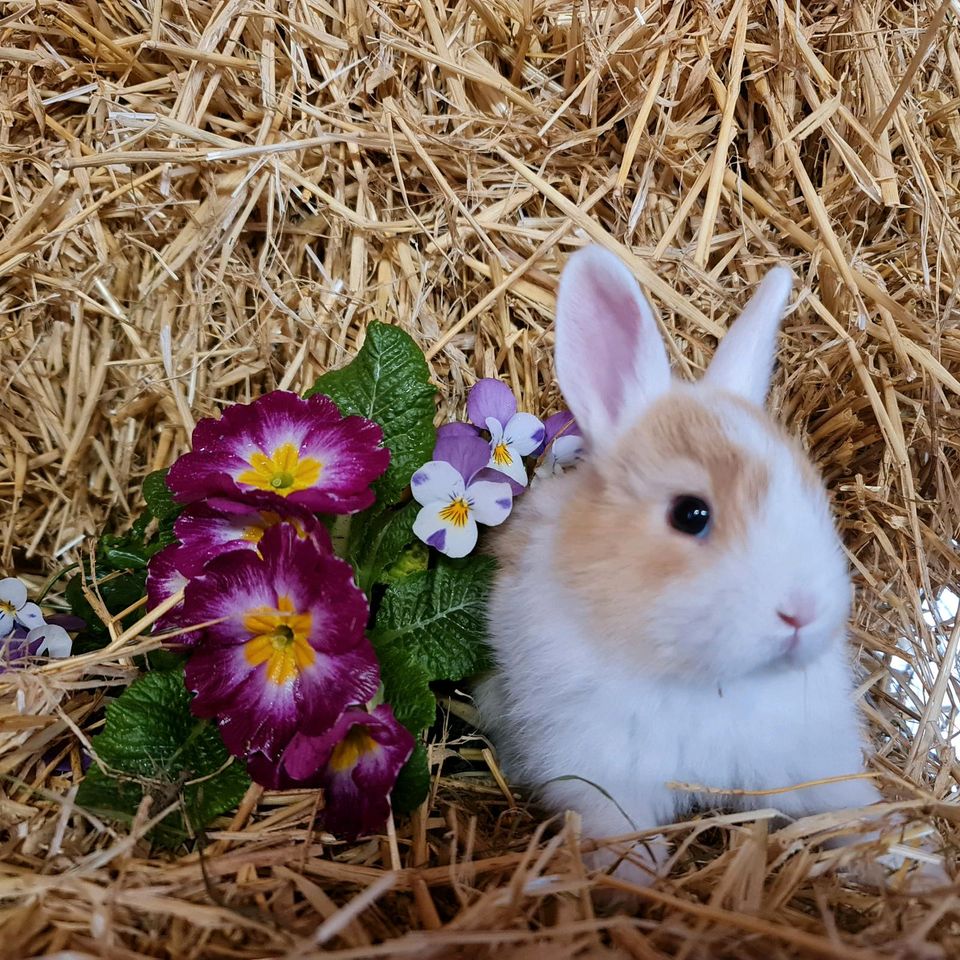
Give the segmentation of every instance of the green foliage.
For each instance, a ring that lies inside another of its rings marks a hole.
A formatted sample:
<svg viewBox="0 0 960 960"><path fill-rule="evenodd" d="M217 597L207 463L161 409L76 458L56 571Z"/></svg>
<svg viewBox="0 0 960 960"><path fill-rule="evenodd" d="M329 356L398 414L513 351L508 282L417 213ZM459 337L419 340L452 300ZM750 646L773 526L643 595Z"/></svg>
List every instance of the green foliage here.
<svg viewBox="0 0 960 960"><path fill-rule="evenodd" d="M375 514L371 511L352 520L355 528L350 551L350 558L357 568L359 586L369 595L373 584L386 582L385 571L400 560L405 552L416 541L412 528L420 507L416 502L411 501L402 507L379 512Z"/></svg>
<svg viewBox="0 0 960 960"><path fill-rule="evenodd" d="M164 845L177 845L206 826L213 819L236 806L251 782L239 760L232 761L214 724L194 717L190 711L191 693L186 689L182 670L150 672L139 679L107 707L106 729L92 740L93 749L106 771L92 765L80 787L76 802L100 816L130 823L144 796L152 797L150 816L155 816L175 801L179 806L154 829L153 838Z"/></svg>
<svg viewBox="0 0 960 960"><path fill-rule="evenodd" d="M413 811L425 800L429 793L431 780L427 752L423 744L418 743L407 763L401 770L391 795L392 808L399 813L405 813Z"/></svg>
<svg viewBox="0 0 960 960"><path fill-rule="evenodd" d="M433 424L436 391L430 382L430 372L423 353L409 335L397 327L375 322L368 326L363 346L352 361L340 369L323 374L306 394L322 393L330 397L345 415L361 415L378 423L383 430L385 444L391 451L390 467L375 485L378 504L384 506L398 502L408 486L413 472L432 456L436 432Z"/></svg>
<svg viewBox="0 0 960 960"><path fill-rule="evenodd" d="M490 664L489 651L485 644L485 604L494 567L492 559L473 557L456 563L443 562L434 569L411 574L389 586L382 601L371 637L380 661L385 700L391 704L399 721L416 735L435 720L436 701L429 683L440 680L459 680L485 670Z"/></svg>
<svg viewBox="0 0 960 960"><path fill-rule="evenodd" d="M83 587L97 591L110 614L116 615L140 600L145 593L146 571L150 558L161 549L175 542L172 526L182 507L173 500L165 482L166 471L156 471L145 478L143 490L147 508L126 533L119 536L104 533L97 543L94 566L85 560L79 572L71 578L65 589L65 596L73 614L84 619L88 627L77 640L74 651L80 653L101 647L109 638L108 630L86 598ZM138 612L123 622L125 627L139 616Z"/></svg>
<svg viewBox="0 0 960 960"><path fill-rule="evenodd" d="M149 514L161 522L173 521L183 509L183 505L175 501L166 483L167 469L152 472L146 476L143 483L142 492Z"/></svg>
<svg viewBox="0 0 960 960"><path fill-rule="evenodd" d="M473 556L460 561L441 560L435 568L408 576L390 585L378 612L375 635L380 644L395 643L414 653L416 658L431 674L431 679L456 680L482 671L490 666L489 652L483 640L485 633L485 606L495 568L492 558Z"/></svg>

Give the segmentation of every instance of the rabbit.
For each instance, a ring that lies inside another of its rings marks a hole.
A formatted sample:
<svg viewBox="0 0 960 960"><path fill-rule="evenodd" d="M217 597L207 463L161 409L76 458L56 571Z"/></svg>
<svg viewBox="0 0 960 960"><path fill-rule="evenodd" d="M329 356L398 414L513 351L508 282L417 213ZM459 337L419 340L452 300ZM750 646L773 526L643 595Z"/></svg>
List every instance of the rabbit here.
<svg viewBox="0 0 960 960"><path fill-rule="evenodd" d="M537 481L496 536L498 569L488 606L489 636L497 669L476 689L478 712L508 778L535 788L547 809L579 812L584 837L597 839L645 831L674 821L693 807L775 807L787 817L865 806L881 798L870 777L839 779L761 797L671 790L671 781L727 790L771 790L863 772L863 743L845 640L852 590L847 565L821 479L799 445L764 411L779 327L792 286L791 271L772 268L723 340L699 383L675 380L651 309L624 263L601 247L589 246L571 255L561 275L556 311L555 361L559 386L585 437L586 459L575 471ZM597 862L632 883L651 883L665 863L669 848L660 836L622 857L600 852Z"/></svg>

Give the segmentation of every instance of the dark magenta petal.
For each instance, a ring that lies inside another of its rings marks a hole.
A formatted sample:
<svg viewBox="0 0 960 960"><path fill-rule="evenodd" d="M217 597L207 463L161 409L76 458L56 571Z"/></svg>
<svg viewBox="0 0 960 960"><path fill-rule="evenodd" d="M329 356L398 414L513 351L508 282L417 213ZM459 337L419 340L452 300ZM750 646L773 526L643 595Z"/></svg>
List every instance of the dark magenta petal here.
<svg viewBox="0 0 960 960"><path fill-rule="evenodd" d="M389 797L399 772L413 751L414 738L395 718L389 705L383 704L370 713L359 707L351 707L341 715L331 729L316 737L297 732L287 746L278 765L264 754L249 758L248 769L255 780L265 786L282 789L322 787L324 791L324 808L320 818L326 830L348 839L382 830L390 809Z"/></svg>
<svg viewBox="0 0 960 960"><path fill-rule="evenodd" d="M175 522L174 532L182 544L178 554L178 564L181 571L189 577L200 576L208 563L221 554L235 550L256 551L265 531L278 523L289 524L301 539L312 539L318 548L326 552L332 551L328 533L311 512L293 503L270 496L251 496L250 502L244 503L218 498L206 503L195 503L187 506Z"/></svg>
<svg viewBox="0 0 960 960"><path fill-rule="evenodd" d="M517 411L516 399L508 386L498 379L486 378L478 381L469 392L467 400L467 410L469 419L478 427L486 429L486 420L491 417L502 425L506 424Z"/></svg>
<svg viewBox="0 0 960 960"><path fill-rule="evenodd" d="M329 728L349 704L368 701L379 685L379 667L365 632L368 610L366 597L355 585L351 565L298 536L294 528L281 523L264 532L258 551L241 550L219 556L186 586L183 616L193 623L218 620L203 630L201 641L186 667L187 686L197 694L192 704L196 715L217 717L227 747L239 757L258 750L274 758L298 729L314 734Z"/></svg>
<svg viewBox="0 0 960 960"><path fill-rule="evenodd" d="M176 500L187 503L214 497L245 499L247 495L272 498L273 502L287 501L315 512L351 513L369 506L375 497L369 485L381 475L389 464L389 451L382 446L382 430L377 424L359 416L342 417L334 402L319 394L306 400L286 391L274 391L249 404L239 404L226 410L219 420L203 420L194 429L194 449L177 460L168 471L167 482Z"/></svg>
<svg viewBox="0 0 960 960"><path fill-rule="evenodd" d="M181 550L179 543L165 548L154 555L149 562L146 582L147 608L152 609L187 585L188 580L180 568ZM182 602L155 621L154 630L161 632L177 630L190 625L189 621L184 618L184 607ZM170 641L176 644L193 644L198 638L198 634L192 631L179 634Z"/></svg>
<svg viewBox="0 0 960 960"><path fill-rule="evenodd" d="M464 433L451 434L438 441L435 448L434 459L448 462L462 475L465 484L469 484L477 472L486 466L490 458L490 445L477 434L471 436Z"/></svg>

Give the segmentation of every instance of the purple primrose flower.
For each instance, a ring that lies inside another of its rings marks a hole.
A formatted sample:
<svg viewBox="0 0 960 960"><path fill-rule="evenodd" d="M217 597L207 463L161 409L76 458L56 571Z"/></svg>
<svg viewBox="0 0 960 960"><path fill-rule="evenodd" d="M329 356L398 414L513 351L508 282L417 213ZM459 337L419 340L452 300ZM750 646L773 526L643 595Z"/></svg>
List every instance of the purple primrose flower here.
<svg viewBox="0 0 960 960"><path fill-rule="evenodd" d="M400 770L412 754L415 738L396 720L390 705L382 704L369 713L363 708L353 707L345 711L330 730L319 736L295 734L278 762L272 762L261 753L250 758L248 768L253 778L261 784L277 789L301 789L309 787L322 787L324 791L324 807L320 817L324 828L338 836L349 839L381 830L390 812L390 795Z"/></svg>
<svg viewBox="0 0 960 960"><path fill-rule="evenodd" d="M512 492L508 483L474 479L486 465L489 458L489 447L481 437L460 433L446 436L436 446L433 459L414 473L410 483L413 496L422 507L413 525L413 530L417 537L440 552L454 558L466 556L475 547L478 536L477 523L493 526L503 523L512 508Z"/></svg>
<svg viewBox="0 0 960 960"><path fill-rule="evenodd" d="M201 419L193 433L193 450L179 458L169 470L167 481L175 499L188 503L217 496L238 500L251 493L270 494L276 503L285 500L317 512L343 514L365 509L375 500L369 485L387 469L390 452L382 446L382 429L376 424L360 416L343 417L329 397L317 394L305 400L291 392L273 391L248 404L238 404L226 410L219 419Z"/></svg>
<svg viewBox="0 0 960 960"><path fill-rule="evenodd" d="M297 731L316 735L328 730L348 705L368 701L379 685L379 666L365 632L368 612L366 597L355 585L352 566L331 553L320 550L311 539L302 540L293 528L283 523L265 531L257 551L237 550L210 561L203 574L190 580L185 589L182 618L190 623L219 621L203 629L186 667L186 684L196 695L191 708L196 715L216 717L226 746L238 757L257 750L275 758Z"/></svg>

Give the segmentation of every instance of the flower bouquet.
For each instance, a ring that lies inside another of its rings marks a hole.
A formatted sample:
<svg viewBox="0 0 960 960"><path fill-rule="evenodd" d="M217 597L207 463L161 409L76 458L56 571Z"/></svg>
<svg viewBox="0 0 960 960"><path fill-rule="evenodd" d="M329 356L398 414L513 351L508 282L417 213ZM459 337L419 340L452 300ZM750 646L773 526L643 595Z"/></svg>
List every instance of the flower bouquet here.
<svg viewBox="0 0 960 960"><path fill-rule="evenodd" d="M117 629L154 636L138 678L107 705L104 729L91 740L92 761L76 801L101 816L132 821L149 797L149 827L155 839L177 844L237 805L252 781L272 790L323 789L322 827L347 839L382 829L391 810L413 810L429 795L430 775L424 733L435 722L436 700L431 683L469 678L490 666L484 638L484 609L494 562L477 554L478 525L503 524L535 465L535 478L558 472L579 459L582 441L569 413L541 420L518 410L510 388L496 380L480 380L468 396L468 422L435 427L435 393L424 356L399 328L374 323L354 361L319 378L304 396L277 390L196 424L190 452L144 481L145 512L123 536L106 535L65 590L74 615L85 622L74 649L92 649L117 639ZM42 615L10 581L0 581L0 623L31 628L23 642L46 644L53 656L69 653L69 635L42 628Z"/></svg>

